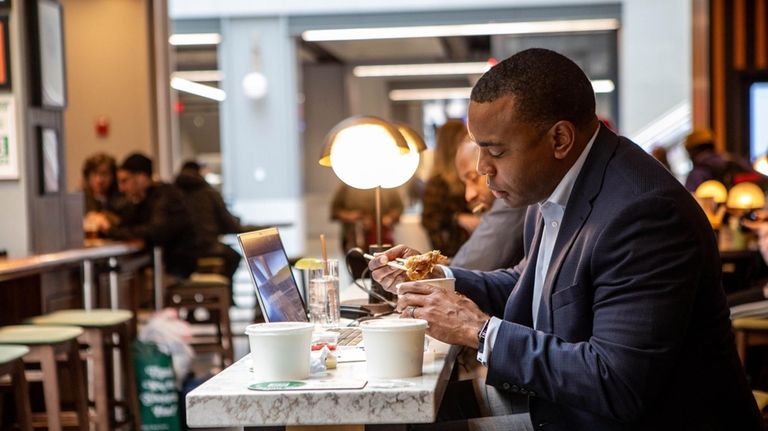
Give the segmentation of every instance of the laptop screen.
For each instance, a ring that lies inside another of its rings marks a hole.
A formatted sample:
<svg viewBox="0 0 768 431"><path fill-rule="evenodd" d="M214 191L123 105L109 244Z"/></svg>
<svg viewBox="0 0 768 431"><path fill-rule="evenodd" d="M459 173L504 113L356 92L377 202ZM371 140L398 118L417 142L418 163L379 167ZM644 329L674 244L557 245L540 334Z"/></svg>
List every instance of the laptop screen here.
<svg viewBox="0 0 768 431"><path fill-rule="evenodd" d="M295 281L277 228L271 228L237 235L255 287L261 310L267 322L277 322L296 321L307 322L308 318L305 312L304 304Z"/></svg>

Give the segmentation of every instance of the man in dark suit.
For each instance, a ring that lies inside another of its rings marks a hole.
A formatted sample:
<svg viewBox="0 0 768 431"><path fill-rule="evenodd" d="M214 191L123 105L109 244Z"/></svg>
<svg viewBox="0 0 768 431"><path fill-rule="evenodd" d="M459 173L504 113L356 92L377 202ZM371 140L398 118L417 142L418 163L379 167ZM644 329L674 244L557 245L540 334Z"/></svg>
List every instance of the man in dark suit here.
<svg viewBox="0 0 768 431"><path fill-rule="evenodd" d="M492 68L474 85L469 110L469 131L480 148L477 171L488 176L489 187L512 207L529 206L524 233L525 259L513 269L486 273L443 267L436 268L431 276L455 275L458 295L425 285L401 289L398 307L402 316L428 319L430 335L445 342L479 348L478 360L488 366L487 383L504 393L528 396L530 421L538 429L565 430L762 430L761 420L736 355L725 298L720 283L720 265L714 236L703 213L687 191L664 168L632 142L599 125L591 83L575 63L552 51L532 49L520 52ZM385 265L388 260L417 253L400 245L370 262L374 278L392 291L405 274Z"/></svg>

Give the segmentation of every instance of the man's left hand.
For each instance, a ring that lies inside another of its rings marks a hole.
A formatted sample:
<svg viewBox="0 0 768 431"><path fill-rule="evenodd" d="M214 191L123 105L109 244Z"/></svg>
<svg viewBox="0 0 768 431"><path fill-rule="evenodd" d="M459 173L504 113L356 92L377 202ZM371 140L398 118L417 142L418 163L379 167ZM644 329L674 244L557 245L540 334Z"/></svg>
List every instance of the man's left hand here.
<svg viewBox="0 0 768 431"><path fill-rule="evenodd" d="M428 283L415 282L415 283L400 286L397 310L404 319L410 317L427 320L428 324L427 334L445 343L468 346L474 348L478 347L477 335L483 325L490 317L482 312L474 302L463 296Z"/></svg>

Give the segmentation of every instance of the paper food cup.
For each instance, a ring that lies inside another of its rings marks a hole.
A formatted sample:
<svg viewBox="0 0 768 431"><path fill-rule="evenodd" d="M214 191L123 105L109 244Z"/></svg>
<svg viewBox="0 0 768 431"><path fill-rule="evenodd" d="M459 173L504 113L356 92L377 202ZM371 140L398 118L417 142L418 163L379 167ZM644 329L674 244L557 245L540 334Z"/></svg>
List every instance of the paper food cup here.
<svg viewBox="0 0 768 431"><path fill-rule="evenodd" d="M265 381L300 380L308 378L310 373L310 352L311 340L314 324L305 322L274 322L248 325L245 332L248 335L252 360L254 380L258 382Z"/></svg>
<svg viewBox="0 0 768 431"><path fill-rule="evenodd" d="M429 279L409 281L398 283L396 286L399 295L401 286L409 286L417 284L429 284L443 289L449 292L455 292L455 278L437 278L433 279Z"/></svg>
<svg viewBox="0 0 768 431"><path fill-rule="evenodd" d="M360 325L362 331L367 363L367 375L369 379L392 379L414 377L422 375L425 333L428 321L420 319L404 319L380 319L364 321Z"/></svg>

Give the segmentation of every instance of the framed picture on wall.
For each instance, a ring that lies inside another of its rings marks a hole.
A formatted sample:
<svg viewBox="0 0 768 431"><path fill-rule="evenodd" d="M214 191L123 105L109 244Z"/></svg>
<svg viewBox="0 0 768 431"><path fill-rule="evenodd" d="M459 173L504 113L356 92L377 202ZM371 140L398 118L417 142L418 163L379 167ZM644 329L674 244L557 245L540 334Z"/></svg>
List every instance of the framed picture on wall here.
<svg viewBox="0 0 768 431"><path fill-rule="evenodd" d="M17 140L15 129L15 109L13 96L9 94L0 95L0 180L15 180L19 179L19 166Z"/></svg>
<svg viewBox="0 0 768 431"><path fill-rule="evenodd" d="M40 102L43 107L58 109L66 108L66 87L64 53L62 11L61 5L57 1L49 0L37 0L37 19L40 78Z"/></svg>
<svg viewBox="0 0 768 431"><path fill-rule="evenodd" d="M60 171L58 149L58 134L56 130L52 128L40 127L38 133L40 165L39 169L40 175L40 190L41 194L54 194L59 192L60 176Z"/></svg>
<svg viewBox="0 0 768 431"><path fill-rule="evenodd" d="M10 55L9 23L9 17L6 15L1 15L0 18L0 90L11 90L11 78Z"/></svg>

